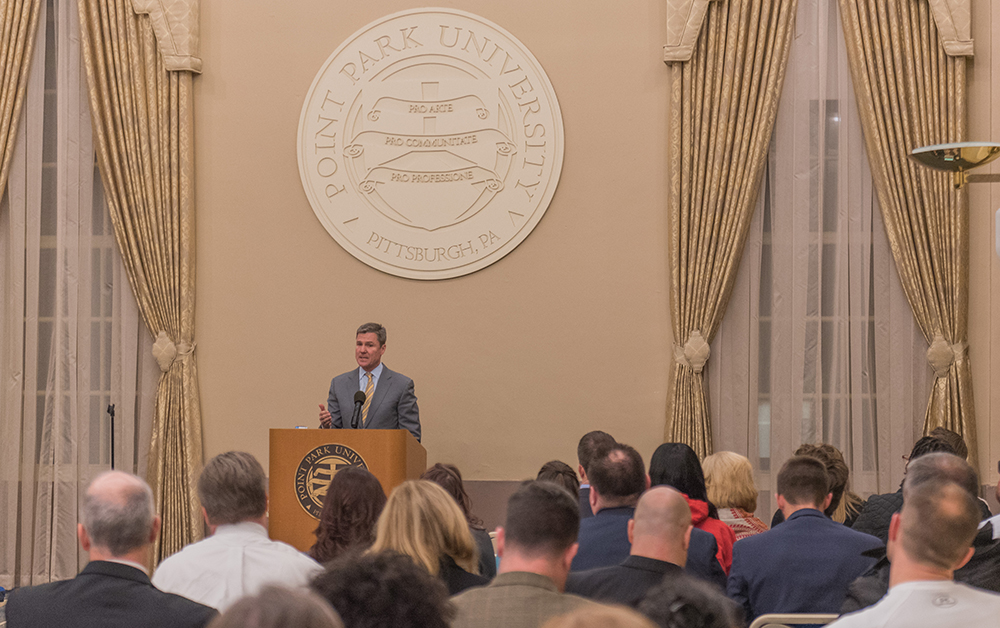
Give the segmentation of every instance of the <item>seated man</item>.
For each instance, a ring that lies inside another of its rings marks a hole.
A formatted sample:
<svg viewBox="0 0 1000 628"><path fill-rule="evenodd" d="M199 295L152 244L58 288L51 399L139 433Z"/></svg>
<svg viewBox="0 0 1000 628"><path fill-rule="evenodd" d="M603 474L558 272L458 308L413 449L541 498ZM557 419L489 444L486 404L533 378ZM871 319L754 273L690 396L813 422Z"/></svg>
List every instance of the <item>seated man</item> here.
<svg viewBox="0 0 1000 628"><path fill-rule="evenodd" d="M598 601L637 607L649 588L663 582L671 582L682 575L692 528L690 508L682 494L667 486L659 486L646 491L639 500L632 519L628 523L627 533L631 544L630 555L618 565L571 573L567 582L567 591Z"/></svg>
<svg viewBox="0 0 1000 628"><path fill-rule="evenodd" d="M17 589L8 596L6 611L9 628L135 628L199 628L209 623L217 613L211 608L155 588L147 576L150 547L159 534L160 520L155 514L153 496L149 487L140 478L118 471L100 474L88 488L83 501L83 520L77 528L80 545L91 561L75 579Z"/></svg>
<svg viewBox="0 0 1000 628"><path fill-rule="evenodd" d="M594 603L579 597L562 593L573 557L577 550L577 537L580 520L578 505L569 493L562 488L546 481L525 482L508 500L505 525L497 529L497 553L501 560L497 577L488 586L469 589L452 598L458 612L451 628L504 628L511 626L530 628L541 625L550 618Z"/></svg>
<svg viewBox="0 0 1000 628"><path fill-rule="evenodd" d="M979 485L978 474L962 457L946 453L936 452L921 456L909 463L903 491L904 498L910 489L928 481L949 481L965 489L975 500L978 508L980 503L978 497ZM954 571L954 580L982 589L1000 592L1000 543L994 540L992 526L987 521L978 532L972 542L973 554L967 563ZM877 564L851 584L846 598L840 609L842 613L854 612L877 603L888 592L890 579L890 564L885 551L879 551Z"/></svg>
<svg viewBox="0 0 1000 628"><path fill-rule="evenodd" d="M811 456L795 456L784 464L777 477L777 503L787 519L784 523L766 532L743 539L734 545L733 563L727 587L728 596L744 607L748 623L763 613L836 613L844 599L849 584L875 563L875 559L864 556L863 552L882 546L881 542L873 537L850 529L829 519L822 512L830 502L829 480L824 464Z"/></svg>
<svg viewBox="0 0 1000 628"><path fill-rule="evenodd" d="M260 464L251 454L243 452L227 452L214 457L205 465L198 482L198 492L203 514L211 532L210 537L186 547L164 560L154 573L153 584L163 590L178 594L223 611L240 598L258 593L265 585L272 584L292 588L306 588L311 579L323 569L319 564L289 545L268 539L266 477Z"/></svg>
<svg viewBox="0 0 1000 628"><path fill-rule="evenodd" d="M588 473L591 484L589 499L594 516L583 520L580 525L579 542L580 548L572 564L573 571L616 565L628 555L630 546L627 533L628 522L632 517L640 496L650 485L641 456L635 449L625 444L616 444L600 451L590 463Z"/></svg>
<svg viewBox="0 0 1000 628"><path fill-rule="evenodd" d="M938 479L910 485L909 478L904 485L904 505L901 512L893 515L889 531L890 588L888 594L872 607L843 617L830 625L839 628L865 628L876 626L883 628L935 628L941 626L995 626L1000 616L1000 595L979 590L953 581L953 572L967 562L974 552L970 545L977 530L980 514L976 499L964 488L950 481Z"/></svg>
<svg viewBox="0 0 1000 628"><path fill-rule="evenodd" d="M632 518L640 496L650 483L642 458L634 448L623 444L616 444L598 451L589 465L590 491L590 504L596 516L581 521L579 541L580 549L572 565L573 572L618 565L629 556L628 521ZM716 584L725 588L725 574L716 558L717 542L711 533L696 529L692 531L685 570L690 574Z"/></svg>

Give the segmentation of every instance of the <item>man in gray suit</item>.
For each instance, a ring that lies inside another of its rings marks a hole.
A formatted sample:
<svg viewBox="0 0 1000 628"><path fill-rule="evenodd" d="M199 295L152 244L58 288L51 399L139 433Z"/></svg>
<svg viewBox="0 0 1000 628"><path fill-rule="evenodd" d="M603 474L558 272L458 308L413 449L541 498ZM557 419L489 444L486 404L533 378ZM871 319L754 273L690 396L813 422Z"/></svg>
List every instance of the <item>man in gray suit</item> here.
<svg viewBox="0 0 1000 628"><path fill-rule="evenodd" d="M501 558L498 576L487 586L468 589L451 599L458 611L451 628L538 628L550 618L587 606L598 608L594 603L577 596L563 593L571 562L577 548L576 542L580 518L577 503L564 488L544 481L525 482L508 501L505 525L497 530L497 553Z"/></svg>
<svg viewBox="0 0 1000 628"><path fill-rule="evenodd" d="M320 404L320 425L324 428L351 428L356 393L360 391L366 393L357 429L408 429L419 442L421 435L418 407L412 379L388 369L381 361L386 348L386 330L380 323L366 323L357 329L355 355L359 368L337 376L331 382L327 406Z"/></svg>

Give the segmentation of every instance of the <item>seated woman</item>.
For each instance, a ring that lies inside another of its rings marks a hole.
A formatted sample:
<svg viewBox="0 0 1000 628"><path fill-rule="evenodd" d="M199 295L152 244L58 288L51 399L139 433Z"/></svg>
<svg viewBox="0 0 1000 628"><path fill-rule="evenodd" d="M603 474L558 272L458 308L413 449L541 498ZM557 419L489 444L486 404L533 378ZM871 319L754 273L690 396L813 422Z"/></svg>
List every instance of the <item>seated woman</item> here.
<svg viewBox="0 0 1000 628"><path fill-rule="evenodd" d="M564 462L557 460L553 460L544 464L539 471L536 480L553 482L566 488L574 498L579 499L580 482L574 469Z"/></svg>
<svg viewBox="0 0 1000 628"><path fill-rule="evenodd" d="M447 491L456 502L462 511L479 552L479 574L489 579L496 576L497 565L491 538L483 525L483 521L471 512L472 502L465 489L460 471L454 464L436 463L425 471L420 478L436 483Z"/></svg>
<svg viewBox="0 0 1000 628"><path fill-rule="evenodd" d="M757 506L758 490L754 482L752 466L747 458L734 452L725 451L713 454L705 458L702 464L705 477L708 500L717 507L720 520L728 525L733 531L737 540L766 531L769 527L753 514Z"/></svg>
<svg viewBox="0 0 1000 628"><path fill-rule="evenodd" d="M328 487L318 527L315 531L317 540L308 553L318 562L326 563L351 550L362 551L371 545L375 537L375 525L386 503L386 496L377 478L364 468L351 466L343 469L335 474Z"/></svg>
<svg viewBox="0 0 1000 628"><path fill-rule="evenodd" d="M427 480L411 480L403 483L393 490L378 522L375 541L370 552L390 550L406 555L433 575L440 577L447 586L450 596L469 588L487 584L488 580L478 574L478 553L461 510L450 495L440 486Z"/></svg>
<svg viewBox="0 0 1000 628"><path fill-rule="evenodd" d="M692 514L692 524L697 528L715 535L718 547L717 558L724 571L728 575L732 561L732 547L736 540L734 532L724 523L720 521L715 507L709 503L702 468L696 454L688 445L681 443L664 443L657 448L650 461L649 473L652 486L668 485L686 495Z"/></svg>

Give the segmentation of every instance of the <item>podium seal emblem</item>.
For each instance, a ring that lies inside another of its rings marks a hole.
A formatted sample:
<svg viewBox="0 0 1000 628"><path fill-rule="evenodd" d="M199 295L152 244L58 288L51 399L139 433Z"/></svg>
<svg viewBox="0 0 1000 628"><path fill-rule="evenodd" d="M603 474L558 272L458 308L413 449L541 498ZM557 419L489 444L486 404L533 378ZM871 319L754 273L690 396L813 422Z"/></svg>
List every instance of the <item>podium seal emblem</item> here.
<svg viewBox="0 0 1000 628"><path fill-rule="evenodd" d="M295 471L295 494L301 506L309 515L318 520L320 516L327 489L334 475L340 470L349 466L357 466L367 470L368 466L359 453L349 447L338 444L330 444L314 448L303 457Z"/></svg>
<svg viewBox="0 0 1000 628"><path fill-rule="evenodd" d="M306 96L299 123L297 151L300 176L311 207L331 236L355 258L383 272L414 279L445 279L472 273L496 262L519 245L540 221L555 192L563 160L563 125L555 92L539 63L522 43L502 28L478 16L454 9L417 9L393 14L369 24L343 42L321 68Z"/></svg>

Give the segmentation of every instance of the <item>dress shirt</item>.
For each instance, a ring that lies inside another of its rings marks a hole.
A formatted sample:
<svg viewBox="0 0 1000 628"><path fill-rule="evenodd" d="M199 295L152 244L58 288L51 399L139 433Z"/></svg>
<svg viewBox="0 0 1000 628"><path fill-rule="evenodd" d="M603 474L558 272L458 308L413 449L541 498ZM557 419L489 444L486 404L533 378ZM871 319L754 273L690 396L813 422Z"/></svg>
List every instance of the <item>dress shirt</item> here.
<svg viewBox="0 0 1000 628"><path fill-rule="evenodd" d="M122 559L107 559L107 562L111 562L120 564L132 567L139 570L148 577L150 572L146 566L136 562Z"/></svg>
<svg viewBox="0 0 1000 628"><path fill-rule="evenodd" d="M1000 539L1000 513L998 515L985 519L980 523L979 528L980 530L988 524L992 524L993 528L993 539L995 540Z"/></svg>
<svg viewBox="0 0 1000 628"><path fill-rule="evenodd" d="M383 370L383 364L380 362L371 372L373 380L373 394L378 385L378 382ZM363 368L359 368L359 390L363 392L367 387L368 376L366 371Z"/></svg>
<svg viewBox="0 0 1000 628"><path fill-rule="evenodd" d="M304 588L323 568L314 560L287 544L270 540L264 527L255 522L242 522L237 524L220 525L213 536L188 546L163 561L156 570L152 579L154 586L166 592L175 593L222 611L242 597L255 594L266 585L272 584L290 588Z"/></svg>
<svg viewBox="0 0 1000 628"><path fill-rule="evenodd" d="M882 600L869 608L843 616L827 628L936 628L944 626L995 626L1000 613L1000 595L984 591L953 581L918 581L903 583L893 586Z"/></svg>

